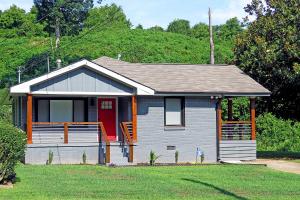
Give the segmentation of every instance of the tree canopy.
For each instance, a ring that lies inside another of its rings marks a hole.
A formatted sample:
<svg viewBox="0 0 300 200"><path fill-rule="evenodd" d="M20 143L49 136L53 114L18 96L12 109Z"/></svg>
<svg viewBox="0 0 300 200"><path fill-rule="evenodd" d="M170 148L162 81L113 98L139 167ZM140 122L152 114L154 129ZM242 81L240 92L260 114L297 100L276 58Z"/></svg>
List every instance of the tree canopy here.
<svg viewBox="0 0 300 200"><path fill-rule="evenodd" d="M190 22L187 20L181 19L177 19L173 21L168 25L167 31L170 32L177 33L185 35L190 35Z"/></svg>
<svg viewBox="0 0 300 200"><path fill-rule="evenodd" d="M287 118L293 118L300 119L300 66L300 4L298 0L270 1L254 0L244 9L248 14L256 16L256 20L250 23L245 31L237 37L234 51L236 64L257 81L269 89L272 93L271 98L267 98L261 106L266 110L273 112L278 115Z"/></svg>
<svg viewBox="0 0 300 200"><path fill-rule="evenodd" d="M83 21L87 18L88 12L93 6L93 0L78 0L74 1L62 0L34 0L34 4L38 11L37 19L40 21L45 21L46 25L45 30L50 34L55 33L57 39L56 43L56 47L58 46L60 35L74 35L78 34L81 29L82 31L83 25Z"/></svg>

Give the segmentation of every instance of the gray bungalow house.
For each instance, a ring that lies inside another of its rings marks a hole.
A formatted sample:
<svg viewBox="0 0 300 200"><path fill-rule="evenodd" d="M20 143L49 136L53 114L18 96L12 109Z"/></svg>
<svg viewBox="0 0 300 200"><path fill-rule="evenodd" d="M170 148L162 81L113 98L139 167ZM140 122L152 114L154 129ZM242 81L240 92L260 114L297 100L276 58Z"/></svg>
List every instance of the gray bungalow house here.
<svg viewBox="0 0 300 200"><path fill-rule="evenodd" d="M238 67L231 65L200 65L178 64L152 64L130 63L106 57L102 57L92 61L83 60L10 88L10 93L14 101L14 124L27 132L27 147L25 162L31 164L45 164L48 159L49 152L53 152L53 163L62 164L74 164L83 162L82 157L86 155L87 163L111 163L123 165L149 162L149 152L153 151L160 156L157 162L164 163L174 163L176 150L179 154L178 162L195 162L197 154L197 149L204 153L204 162L216 162L222 160L251 160L256 159L255 114L255 97L269 96L270 92L241 71ZM232 116L232 97L245 97L249 97L250 119L246 121L233 121ZM228 116L222 116L221 104L222 100L228 100Z"/></svg>

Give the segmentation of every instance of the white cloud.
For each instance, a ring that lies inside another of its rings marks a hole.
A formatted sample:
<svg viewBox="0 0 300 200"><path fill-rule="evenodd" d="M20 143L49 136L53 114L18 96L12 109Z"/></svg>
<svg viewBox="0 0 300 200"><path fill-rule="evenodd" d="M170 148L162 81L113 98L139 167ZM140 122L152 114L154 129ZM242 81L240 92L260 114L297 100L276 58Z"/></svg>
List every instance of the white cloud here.
<svg viewBox="0 0 300 200"><path fill-rule="evenodd" d="M227 4L227 6L221 9L220 8L214 9L212 10L212 14L213 24L218 24L223 23L227 20L231 18L236 17L240 20L241 20L248 15L247 14L244 10L244 7L252 1L250 0L227 0L226 6ZM250 18L250 20L253 20L253 18Z"/></svg>

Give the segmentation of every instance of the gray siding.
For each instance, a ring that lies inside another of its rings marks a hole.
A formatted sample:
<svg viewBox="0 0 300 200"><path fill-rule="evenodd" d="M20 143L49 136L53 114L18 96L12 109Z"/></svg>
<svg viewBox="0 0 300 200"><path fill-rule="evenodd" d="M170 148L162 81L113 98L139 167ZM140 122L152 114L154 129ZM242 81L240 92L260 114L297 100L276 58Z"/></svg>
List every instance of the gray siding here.
<svg viewBox="0 0 300 200"><path fill-rule="evenodd" d="M179 150L179 162L195 162L197 146L204 151L206 162L217 162L216 119L215 102L209 98L193 97L186 97L185 102L185 127L173 128L166 128L164 125L164 98L160 97L138 97L138 119L137 123L138 141L135 151L134 158L136 163L149 162L149 154L152 149L156 154L161 156L156 162L163 162L174 163L175 151ZM167 146L176 146L176 150L167 150Z"/></svg>
<svg viewBox="0 0 300 200"><path fill-rule="evenodd" d="M97 98L93 97L89 98L88 99L88 121L91 122L96 122L98 121L97 110L98 105L97 107L97 105L98 101L97 103ZM92 102L93 100L93 104L92 106Z"/></svg>
<svg viewBox="0 0 300 200"><path fill-rule="evenodd" d="M97 144L81 143L82 144L63 145L65 144L57 145L58 144L52 145L27 145L26 153L25 158L25 163L30 164L46 164L49 154L50 151L53 152L53 164L78 164L83 163L82 156L85 151L87 158L87 163L90 164L95 164L99 163L99 145Z"/></svg>
<svg viewBox="0 0 300 200"><path fill-rule="evenodd" d="M100 92L129 93L133 93L133 89L125 85L93 71L84 67L78 69L59 76L36 85L31 88L32 91L65 92Z"/></svg>
<svg viewBox="0 0 300 200"><path fill-rule="evenodd" d="M256 158L256 141L254 140L237 140L235 141L221 141L220 144L220 160L223 161L227 161L246 160L255 160Z"/></svg>

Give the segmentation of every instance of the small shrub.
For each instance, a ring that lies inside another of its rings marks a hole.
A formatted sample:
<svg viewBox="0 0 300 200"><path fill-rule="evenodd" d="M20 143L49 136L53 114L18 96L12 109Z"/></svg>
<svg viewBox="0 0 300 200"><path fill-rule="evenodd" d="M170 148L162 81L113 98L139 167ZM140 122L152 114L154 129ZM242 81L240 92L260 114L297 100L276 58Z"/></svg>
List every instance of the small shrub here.
<svg viewBox="0 0 300 200"><path fill-rule="evenodd" d="M5 122L0 122L0 184L15 180L14 179L16 174L14 169L18 161L19 161L24 158L25 153L26 141L26 134L21 130L16 128L12 125Z"/></svg>
<svg viewBox="0 0 300 200"><path fill-rule="evenodd" d="M201 158L201 165L203 162L205 157L203 152L202 151Z"/></svg>
<svg viewBox="0 0 300 200"><path fill-rule="evenodd" d="M87 159L86 152L84 152L82 156L83 164L86 164Z"/></svg>
<svg viewBox="0 0 300 200"><path fill-rule="evenodd" d="M177 165L178 161L179 153L177 150L175 153L175 162Z"/></svg>
<svg viewBox="0 0 300 200"><path fill-rule="evenodd" d="M48 159L46 163L47 165L51 165L53 161L53 153L50 149L48 155Z"/></svg>
<svg viewBox="0 0 300 200"><path fill-rule="evenodd" d="M153 166L154 166L156 161L160 156L157 156L154 151L151 150L150 153L150 165Z"/></svg>

